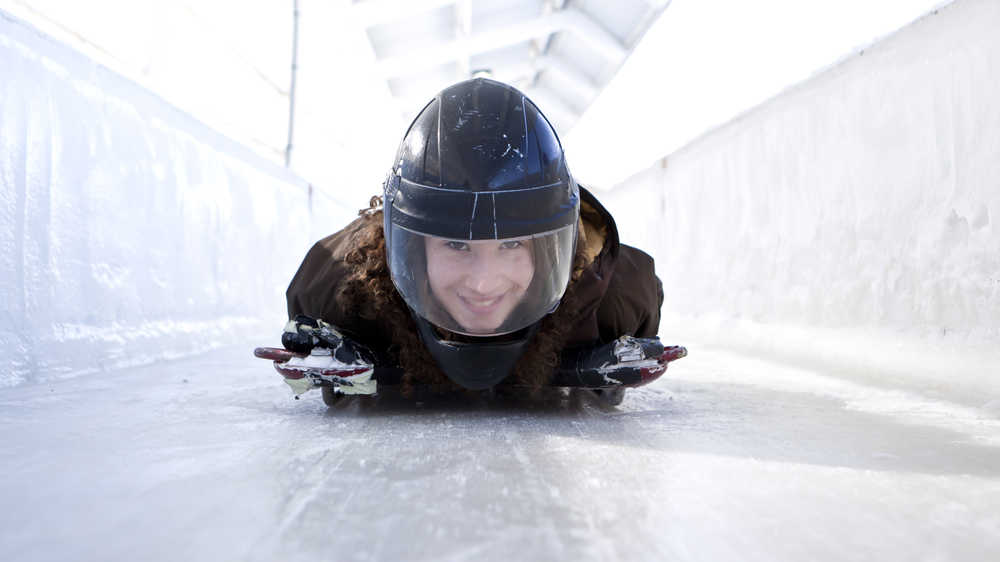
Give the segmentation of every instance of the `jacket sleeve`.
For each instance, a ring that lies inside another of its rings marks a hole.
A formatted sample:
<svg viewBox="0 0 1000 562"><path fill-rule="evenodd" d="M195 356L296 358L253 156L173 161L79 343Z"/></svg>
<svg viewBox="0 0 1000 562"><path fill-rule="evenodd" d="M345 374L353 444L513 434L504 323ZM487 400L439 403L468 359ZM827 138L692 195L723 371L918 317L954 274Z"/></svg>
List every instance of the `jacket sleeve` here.
<svg viewBox="0 0 1000 562"><path fill-rule="evenodd" d="M385 362L387 350L392 343L389 335L374 314L360 314L360 308L364 308L365 300L358 306L342 306L338 297L352 276L352 268L346 261L347 253L357 246L357 234L366 224L359 218L343 229L315 243L307 253L291 281L286 292L287 311L290 319L300 314L323 320L337 328L342 334L367 347L377 355L376 365Z"/></svg>
<svg viewBox="0 0 1000 562"><path fill-rule="evenodd" d="M289 318L293 318L298 314L304 314L314 318L322 319L342 329L355 328L353 318L347 318L337 302L337 294L350 275L344 256L351 245L351 237L358 224L353 223L346 228L315 243L306 255L290 283L286 293L287 310Z"/></svg>
<svg viewBox="0 0 1000 562"><path fill-rule="evenodd" d="M653 258L640 250L623 244L616 262L614 271L607 290L598 309L598 322L601 340L606 342L614 340L623 335L631 335L637 337L655 337L658 332L660 317L660 308L664 299L661 281L656 277Z"/></svg>

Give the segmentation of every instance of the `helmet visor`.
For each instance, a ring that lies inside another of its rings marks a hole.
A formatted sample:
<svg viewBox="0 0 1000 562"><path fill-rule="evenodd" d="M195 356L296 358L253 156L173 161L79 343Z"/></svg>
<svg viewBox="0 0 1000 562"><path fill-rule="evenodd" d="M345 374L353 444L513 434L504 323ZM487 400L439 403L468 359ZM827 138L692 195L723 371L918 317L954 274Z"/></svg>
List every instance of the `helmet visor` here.
<svg viewBox="0 0 1000 562"><path fill-rule="evenodd" d="M556 307L563 295L571 274L575 235L575 224L552 232L508 239L471 240L443 238L414 232L392 223L389 249L391 274L397 289L414 312L438 327L456 333L473 336L495 336L514 332L534 324Z"/></svg>

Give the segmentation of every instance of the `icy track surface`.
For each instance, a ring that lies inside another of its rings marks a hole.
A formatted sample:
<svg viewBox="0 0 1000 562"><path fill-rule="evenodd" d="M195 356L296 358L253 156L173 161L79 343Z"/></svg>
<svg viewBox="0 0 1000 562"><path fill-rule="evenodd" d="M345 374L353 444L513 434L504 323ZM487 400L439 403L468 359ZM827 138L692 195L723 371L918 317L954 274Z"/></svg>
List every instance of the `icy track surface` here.
<svg viewBox="0 0 1000 562"><path fill-rule="evenodd" d="M631 393L617 410L605 408L587 392L576 392L559 401L537 404L509 399L436 399L415 403L387 394L374 399L352 398L328 411L315 391L296 402L267 362L252 358L250 345L150 367L97 374L59 383L0 389L0 560L615 560L991 560L1000 550L1000 424L994 415L896 391L889 391L698 347L654 385Z"/></svg>

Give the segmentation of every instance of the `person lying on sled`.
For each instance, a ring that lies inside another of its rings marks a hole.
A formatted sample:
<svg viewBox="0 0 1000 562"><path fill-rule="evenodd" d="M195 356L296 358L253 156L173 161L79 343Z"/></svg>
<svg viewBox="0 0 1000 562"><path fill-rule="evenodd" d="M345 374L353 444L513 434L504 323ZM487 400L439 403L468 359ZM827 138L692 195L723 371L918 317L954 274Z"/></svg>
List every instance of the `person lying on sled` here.
<svg viewBox="0 0 1000 562"><path fill-rule="evenodd" d="M315 348L337 348L338 365L373 365L377 373L395 370L406 394L414 385L479 390L501 385L521 386L532 392L546 385L596 387L610 403L620 403L625 387L648 382L662 374L667 362L684 355L681 347L667 353L656 338L663 295L650 255L620 243L614 219L592 194L578 185L568 170L560 140L539 109L519 90L494 80L478 78L447 87L426 105L405 133L382 193L348 226L314 244L286 290L290 321L283 337L285 348L300 354L330 353ZM347 389L340 380L328 385L313 375L328 404Z"/></svg>

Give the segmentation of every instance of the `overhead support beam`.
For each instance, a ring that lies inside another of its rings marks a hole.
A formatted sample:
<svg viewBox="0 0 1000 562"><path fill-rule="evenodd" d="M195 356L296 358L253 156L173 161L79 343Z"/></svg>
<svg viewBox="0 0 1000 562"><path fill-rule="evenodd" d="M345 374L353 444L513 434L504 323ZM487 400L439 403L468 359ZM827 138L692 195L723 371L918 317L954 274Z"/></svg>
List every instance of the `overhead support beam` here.
<svg viewBox="0 0 1000 562"><path fill-rule="evenodd" d="M376 61L377 71L386 79L409 74L415 74L456 60L460 53L478 54L513 45L538 37L545 36L559 30L554 20L550 18L541 18L535 20L473 35L467 38L453 41L412 51L405 55L390 57Z"/></svg>
<svg viewBox="0 0 1000 562"><path fill-rule="evenodd" d="M543 77L553 85L557 91L563 92L563 97L578 110L582 110L589 106L599 93L600 88L588 78L579 74L566 65L556 64L547 64L540 68Z"/></svg>
<svg viewBox="0 0 1000 562"><path fill-rule="evenodd" d="M554 36L550 35L543 39L539 38L533 39L531 43L531 52L530 57L534 63L538 58L547 54ZM556 12L560 11L564 8L565 0L544 0L542 7L542 15L547 17ZM532 75L527 83L533 87L538 77L537 69Z"/></svg>
<svg viewBox="0 0 1000 562"><path fill-rule="evenodd" d="M630 51L612 34L593 20L590 16L579 10L573 9L565 9L555 14L564 20L564 27L579 39L585 42L607 60L617 66L623 63Z"/></svg>
<svg viewBox="0 0 1000 562"><path fill-rule="evenodd" d="M525 22L480 33L439 45L427 47L401 56L389 57L376 62L377 70L385 79L417 73L457 60L466 53L470 56L494 50L539 38L561 31L572 33L614 64L621 65L629 51L613 36L580 11L571 8L553 14Z"/></svg>
<svg viewBox="0 0 1000 562"><path fill-rule="evenodd" d="M650 28L660 17L671 3L671 0L647 0L646 9L640 24L633 27L628 36L624 38L625 43L629 45L636 45Z"/></svg>
<svg viewBox="0 0 1000 562"><path fill-rule="evenodd" d="M455 29L455 41L468 46L468 39L471 35L472 23L472 0L458 0L454 5ZM471 77L471 53L468 51L458 54L459 71L461 81Z"/></svg>
<svg viewBox="0 0 1000 562"><path fill-rule="evenodd" d="M365 28L401 20L446 6L454 5L459 0L368 0L351 5L351 15L359 25Z"/></svg>

